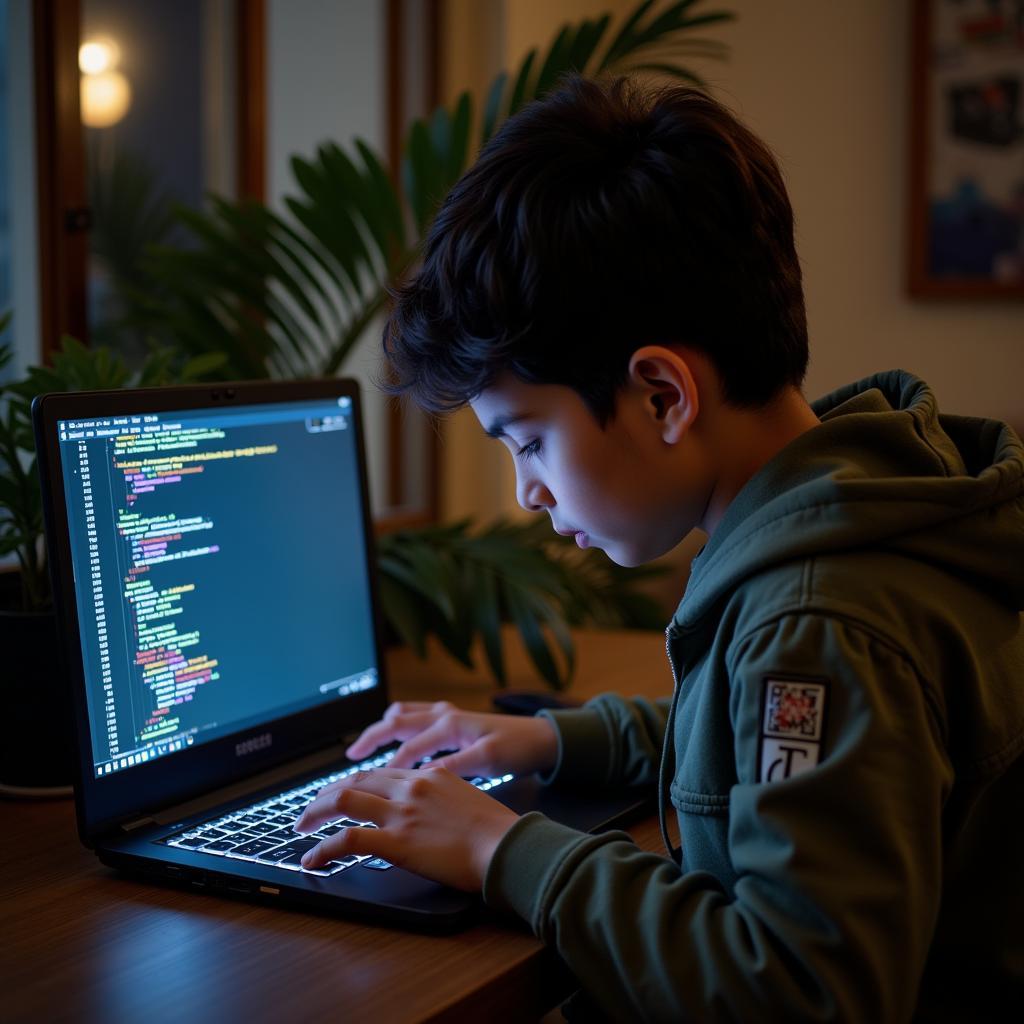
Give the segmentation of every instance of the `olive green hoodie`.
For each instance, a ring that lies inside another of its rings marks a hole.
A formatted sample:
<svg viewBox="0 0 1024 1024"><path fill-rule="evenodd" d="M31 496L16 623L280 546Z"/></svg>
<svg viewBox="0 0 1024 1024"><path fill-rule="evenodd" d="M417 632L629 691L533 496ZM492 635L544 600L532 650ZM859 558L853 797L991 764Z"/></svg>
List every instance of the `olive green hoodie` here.
<svg viewBox="0 0 1024 1024"><path fill-rule="evenodd" d="M624 1021L873 1021L997 1019L1000 1006L1024 1006L1024 602L1024 450L1013 431L998 422L941 415L926 384L896 370L851 385L814 405L822 424L793 441L749 480L698 557L666 639L676 685L672 699L657 703L604 695L578 711L553 713L561 744L553 784L657 783L678 817L683 850L670 858L641 851L622 832L585 836L535 813L520 818L497 848L483 890L490 906L518 914L561 955L578 980L590 1011Z"/></svg>

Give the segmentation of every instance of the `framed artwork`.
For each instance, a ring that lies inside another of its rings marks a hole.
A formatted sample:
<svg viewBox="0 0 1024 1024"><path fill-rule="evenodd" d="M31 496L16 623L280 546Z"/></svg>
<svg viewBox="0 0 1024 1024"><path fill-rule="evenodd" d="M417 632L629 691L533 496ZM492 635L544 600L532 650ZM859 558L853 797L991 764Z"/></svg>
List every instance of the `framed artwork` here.
<svg viewBox="0 0 1024 1024"><path fill-rule="evenodd" d="M966 298L1024 298L1024 0L913 0L910 183L909 293L916 296Z"/></svg>

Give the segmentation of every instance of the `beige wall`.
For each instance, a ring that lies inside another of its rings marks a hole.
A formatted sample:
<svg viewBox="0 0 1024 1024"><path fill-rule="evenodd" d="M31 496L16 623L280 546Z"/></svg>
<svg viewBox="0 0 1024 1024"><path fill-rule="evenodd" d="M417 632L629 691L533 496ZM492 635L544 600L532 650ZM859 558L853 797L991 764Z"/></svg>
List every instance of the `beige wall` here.
<svg viewBox="0 0 1024 1024"><path fill-rule="evenodd" d="M743 0L732 4L740 18L719 35L733 47L731 61L714 75L715 91L772 146L781 160L796 214L798 247L804 270L812 359L806 390L811 397L879 369L900 366L920 374L933 385L943 406L972 415L997 416L1024 425L1024 302L928 302L907 298L903 285L906 236L909 16L909 0L859 0L855 3L823 3L806 0Z"/></svg>
<svg viewBox="0 0 1024 1024"><path fill-rule="evenodd" d="M773 147L782 164L796 215L797 239L804 272L812 357L806 388L809 398L880 369L902 367L920 374L934 386L943 407L973 415L998 416L1024 426L1024 303L930 302L909 299L904 293L905 193L908 124L909 0L722 0L707 7L737 12L736 22L701 33L728 43L732 49L730 61L694 64L716 94ZM508 456L493 443L483 442L470 412L449 421L446 437L446 513L488 516L515 508ZM487 23L489 45L473 48L475 80L491 78L481 56L504 52L506 66L518 61L533 44L548 41L561 23L602 12L631 10L633 3L614 0L494 0L472 5ZM448 87L474 84L457 52L449 55Z"/></svg>

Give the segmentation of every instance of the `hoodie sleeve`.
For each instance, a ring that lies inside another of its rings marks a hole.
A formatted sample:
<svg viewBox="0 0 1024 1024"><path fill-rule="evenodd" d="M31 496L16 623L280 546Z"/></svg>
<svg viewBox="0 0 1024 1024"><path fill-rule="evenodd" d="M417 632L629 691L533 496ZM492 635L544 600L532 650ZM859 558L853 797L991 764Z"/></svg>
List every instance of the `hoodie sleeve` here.
<svg viewBox="0 0 1024 1024"><path fill-rule="evenodd" d="M616 1020L887 1022L909 1020L937 913L941 881L940 814L951 776L923 685L902 653L868 632L831 618L803 615L762 626L734 645L729 681L738 781L729 794L728 851L737 881L729 890L709 872L683 871L664 857L641 851L622 833L585 836L535 813L520 818L497 848L485 881L484 897L491 906L523 916L537 935L557 949L592 1003ZM818 764L786 778L761 779L764 679L781 675L823 680L828 690L828 715Z"/></svg>
<svg viewBox="0 0 1024 1024"><path fill-rule="evenodd" d="M542 780L547 784L584 785L655 785L657 778L670 700L627 699L609 692L591 700L579 709L537 712L554 724L558 737L558 754L555 769Z"/></svg>

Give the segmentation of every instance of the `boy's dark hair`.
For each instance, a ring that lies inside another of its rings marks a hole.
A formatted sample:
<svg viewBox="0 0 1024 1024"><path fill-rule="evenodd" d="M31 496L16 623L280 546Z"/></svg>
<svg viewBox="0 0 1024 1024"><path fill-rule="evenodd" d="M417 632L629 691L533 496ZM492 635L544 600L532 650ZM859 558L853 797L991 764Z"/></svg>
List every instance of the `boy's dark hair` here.
<svg viewBox="0 0 1024 1024"><path fill-rule="evenodd" d="M647 343L683 343L705 353L720 376L725 400L739 406L762 406L787 385L801 384L809 358L800 266L794 247L792 209L777 165L769 149L720 104L696 89L677 87L648 92L621 78L606 86L577 76L507 120L450 192L428 233L421 270L398 290L383 342L394 376L389 392L409 394L419 405L434 412L454 409L472 400L507 370L528 383L566 385L578 392L602 427L614 414L616 393L625 381L632 352Z"/></svg>

